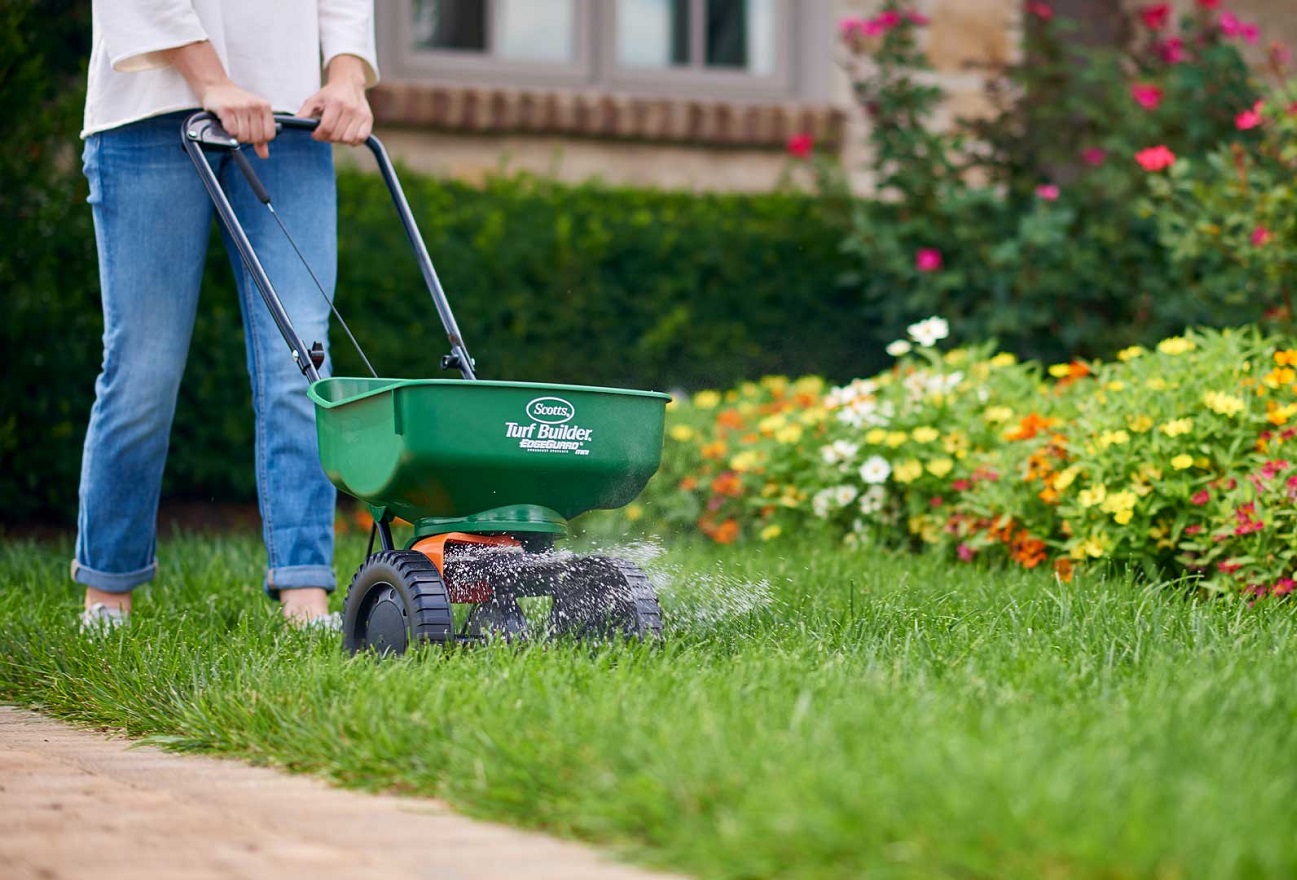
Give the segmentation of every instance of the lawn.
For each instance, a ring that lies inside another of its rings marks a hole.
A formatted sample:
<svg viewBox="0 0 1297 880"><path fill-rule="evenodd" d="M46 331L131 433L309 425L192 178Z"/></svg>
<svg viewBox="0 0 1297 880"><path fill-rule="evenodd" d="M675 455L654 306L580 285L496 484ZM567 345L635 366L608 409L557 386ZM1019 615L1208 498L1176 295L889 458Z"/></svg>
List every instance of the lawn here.
<svg viewBox="0 0 1297 880"><path fill-rule="evenodd" d="M421 653L399 660L348 659L331 639L283 630L258 590L262 552L254 536L176 538L163 545L161 579L141 593L131 630L96 644L71 625L79 598L67 576L67 546L6 540L0 548L0 697L76 721L116 728L178 748L225 753L326 776L344 785L440 796L468 813L602 842L641 862L713 878L982 877L1297 877L1297 635L1291 603L1195 602L1121 576L1058 585L1046 574L949 567L929 557L900 557L785 540L757 552L682 544L647 562L663 593L668 635L661 647L554 644ZM344 583L364 547L353 537L340 546Z"/></svg>

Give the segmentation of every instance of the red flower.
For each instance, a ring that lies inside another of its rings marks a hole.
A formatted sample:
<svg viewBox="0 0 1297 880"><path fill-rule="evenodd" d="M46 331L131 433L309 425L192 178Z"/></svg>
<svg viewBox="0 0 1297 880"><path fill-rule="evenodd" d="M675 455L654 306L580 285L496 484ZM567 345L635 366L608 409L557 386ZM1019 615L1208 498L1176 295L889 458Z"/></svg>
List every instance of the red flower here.
<svg viewBox="0 0 1297 880"><path fill-rule="evenodd" d="M1241 564L1233 562L1232 560L1227 560L1219 563L1217 565L1218 570L1226 574L1230 574L1241 568Z"/></svg>
<svg viewBox="0 0 1297 880"><path fill-rule="evenodd" d="M1158 172L1171 167L1177 161L1174 153L1163 144L1137 152L1135 158L1144 170L1150 172Z"/></svg>
<svg viewBox="0 0 1297 880"><path fill-rule="evenodd" d="M901 20L901 16L896 10L887 10L880 14L877 19L880 26L885 30L890 30L898 25Z"/></svg>
<svg viewBox="0 0 1297 880"><path fill-rule="evenodd" d="M1098 166L1103 164L1106 159L1106 151L1101 148L1095 147L1090 147L1083 150L1081 154L1082 160L1087 164L1093 166Z"/></svg>
<svg viewBox="0 0 1297 880"><path fill-rule="evenodd" d="M1204 9L1213 10L1219 6L1221 0L1197 0L1197 5Z"/></svg>
<svg viewBox="0 0 1297 880"><path fill-rule="evenodd" d="M1271 592L1274 597L1283 596L1292 593L1297 586L1297 582L1290 578L1280 578L1273 586Z"/></svg>
<svg viewBox="0 0 1297 880"><path fill-rule="evenodd" d="M1027 12L1037 17L1042 21L1050 21L1054 16L1054 11L1049 3L1038 0L1032 0L1032 2L1028 2L1026 6Z"/></svg>
<svg viewBox="0 0 1297 880"><path fill-rule="evenodd" d="M1043 200L1052 202L1057 200L1060 195L1060 190L1058 186L1053 184L1044 184L1037 187L1035 191L1036 196Z"/></svg>
<svg viewBox="0 0 1297 880"><path fill-rule="evenodd" d="M1199 524L1193 524L1185 528L1184 533L1187 535L1196 535L1202 531L1202 526Z"/></svg>
<svg viewBox="0 0 1297 880"><path fill-rule="evenodd" d="M1163 89L1157 85L1145 83L1133 83L1130 88L1130 92L1135 101L1147 110L1155 110L1160 104L1164 95Z"/></svg>
<svg viewBox="0 0 1297 880"><path fill-rule="evenodd" d="M917 251L915 262L917 271L928 273L939 271L943 265L943 257L939 250L932 248L924 248Z"/></svg>
<svg viewBox="0 0 1297 880"><path fill-rule="evenodd" d="M1258 26L1254 23L1243 23L1240 30L1240 34L1247 43L1251 45L1255 45L1259 42L1260 34Z"/></svg>
<svg viewBox="0 0 1297 880"><path fill-rule="evenodd" d="M787 152L798 159L806 159L811 156L814 146L814 139L812 135L808 133L802 132L791 135L787 142Z"/></svg>
<svg viewBox="0 0 1297 880"><path fill-rule="evenodd" d="M1159 31L1165 28L1169 21L1171 10L1167 2L1143 7L1140 11L1141 18L1146 27L1154 31Z"/></svg>
<svg viewBox="0 0 1297 880"><path fill-rule="evenodd" d="M1185 52L1183 39L1179 37L1172 37L1155 45L1155 50L1161 60L1168 64L1181 64L1187 59L1187 53Z"/></svg>
<svg viewBox="0 0 1297 880"><path fill-rule="evenodd" d="M1263 101L1257 101L1253 107L1238 114L1235 118L1236 127L1240 130L1249 130L1261 126L1264 121L1262 115Z"/></svg>
<svg viewBox="0 0 1297 880"><path fill-rule="evenodd" d="M1210 495L1207 489L1202 489L1196 493L1191 497L1191 501L1193 504L1201 506L1207 504L1210 499Z"/></svg>
<svg viewBox="0 0 1297 880"><path fill-rule="evenodd" d="M972 485L968 480L962 479L958 479L952 482L952 490L959 492L967 491Z"/></svg>
<svg viewBox="0 0 1297 880"><path fill-rule="evenodd" d="M1267 244L1272 239L1272 234L1265 226L1257 226L1253 231L1251 235L1251 244L1256 247L1261 247Z"/></svg>
<svg viewBox="0 0 1297 880"><path fill-rule="evenodd" d="M930 19L925 15L916 11L911 10L904 13L905 18L912 24L916 26L926 26L930 23Z"/></svg>

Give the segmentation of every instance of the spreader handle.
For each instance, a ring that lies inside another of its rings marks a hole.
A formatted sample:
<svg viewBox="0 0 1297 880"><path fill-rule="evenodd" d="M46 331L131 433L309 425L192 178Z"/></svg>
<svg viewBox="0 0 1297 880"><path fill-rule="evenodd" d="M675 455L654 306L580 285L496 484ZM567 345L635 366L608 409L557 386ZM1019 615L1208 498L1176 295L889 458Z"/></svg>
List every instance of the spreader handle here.
<svg viewBox="0 0 1297 880"><path fill-rule="evenodd" d="M203 111L186 118L180 134L185 147L198 169L222 219L235 242L241 256L271 309L287 342L301 365L305 350L299 350L300 342L255 255L201 148L205 146L233 150L234 158L262 203L269 203L270 197L240 149L242 145L221 128L218 120L210 113ZM451 357L464 379L475 379L474 362L470 355L386 149L376 136L370 135L365 142L374 157L414 252L424 279L451 345ZM312 131L318 127L319 120L276 114L277 127ZM313 381L319 377L312 367L303 369Z"/></svg>

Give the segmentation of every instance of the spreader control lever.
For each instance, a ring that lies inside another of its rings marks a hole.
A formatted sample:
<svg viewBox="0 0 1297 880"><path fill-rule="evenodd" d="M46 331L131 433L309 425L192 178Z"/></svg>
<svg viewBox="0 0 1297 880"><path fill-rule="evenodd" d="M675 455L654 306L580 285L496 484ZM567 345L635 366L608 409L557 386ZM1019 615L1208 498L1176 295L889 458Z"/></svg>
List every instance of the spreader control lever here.
<svg viewBox="0 0 1297 880"><path fill-rule="evenodd" d="M444 355L441 360L441 370L457 370L462 371L463 365L463 360L459 352ZM475 359L472 359L471 366L475 369Z"/></svg>
<svg viewBox="0 0 1297 880"><path fill-rule="evenodd" d="M312 363L317 370L321 368L324 362L325 354L322 344L318 342L314 342L309 352L309 356Z"/></svg>

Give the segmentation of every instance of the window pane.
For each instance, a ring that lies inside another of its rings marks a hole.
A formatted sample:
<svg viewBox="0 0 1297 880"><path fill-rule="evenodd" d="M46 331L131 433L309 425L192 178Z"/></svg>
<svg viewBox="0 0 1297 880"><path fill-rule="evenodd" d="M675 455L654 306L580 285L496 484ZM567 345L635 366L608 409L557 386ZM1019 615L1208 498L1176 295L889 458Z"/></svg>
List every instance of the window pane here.
<svg viewBox="0 0 1297 880"><path fill-rule="evenodd" d="M776 60L775 41L775 0L706 0L706 65L712 67L744 69L759 75L773 75Z"/></svg>
<svg viewBox="0 0 1297 880"><path fill-rule="evenodd" d="M511 60L558 62L570 61L574 58L575 18L575 0L495 0L495 55Z"/></svg>
<svg viewBox="0 0 1297 880"><path fill-rule="evenodd" d="M618 0L616 9L617 35L617 61L621 66L635 68L661 68L673 66L685 66L689 64L690 27L689 0Z"/></svg>
<svg viewBox="0 0 1297 880"><path fill-rule="evenodd" d="M484 51L486 47L486 0L413 0L413 44L416 49L443 49Z"/></svg>

